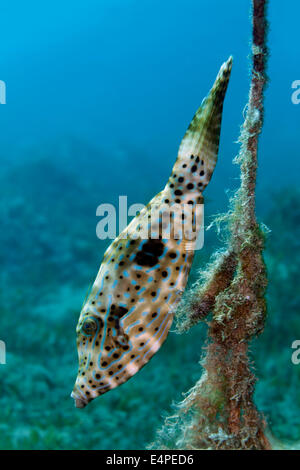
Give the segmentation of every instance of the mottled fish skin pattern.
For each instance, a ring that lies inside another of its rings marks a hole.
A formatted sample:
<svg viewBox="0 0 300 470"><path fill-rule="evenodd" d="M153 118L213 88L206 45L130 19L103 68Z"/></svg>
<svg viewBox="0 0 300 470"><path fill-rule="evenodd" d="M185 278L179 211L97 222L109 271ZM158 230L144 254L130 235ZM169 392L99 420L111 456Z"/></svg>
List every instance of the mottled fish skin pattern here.
<svg viewBox="0 0 300 470"><path fill-rule="evenodd" d="M138 231L149 223L151 206L156 205L190 204L201 219L203 206L202 192L210 181L217 159L221 125L223 104L232 66L231 56L222 66L212 88L195 115L180 145L178 156L167 184L133 220L105 252L101 266L90 293L82 309L77 327L77 344L79 360L78 376L72 394L76 407L82 408L95 398L125 382L143 367L159 349L166 338L172 322L175 307L186 285L193 258L195 246L185 234L179 241L173 235L170 239L161 237L161 218L151 221L151 227L157 228L159 236L143 240ZM172 218L169 229L172 234Z"/></svg>

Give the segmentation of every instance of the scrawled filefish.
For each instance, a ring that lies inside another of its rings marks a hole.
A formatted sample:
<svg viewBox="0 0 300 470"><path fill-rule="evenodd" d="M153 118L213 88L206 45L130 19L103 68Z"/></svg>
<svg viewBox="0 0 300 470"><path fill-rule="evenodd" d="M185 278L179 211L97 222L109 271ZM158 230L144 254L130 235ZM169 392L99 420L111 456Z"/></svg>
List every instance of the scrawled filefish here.
<svg viewBox="0 0 300 470"><path fill-rule="evenodd" d="M203 206L202 192L210 180L216 163L219 143L223 104L232 66L231 56L222 66L212 88L195 115L180 145L178 156L167 184L133 220L105 252L101 266L90 293L82 309L77 328L77 342L79 361L79 369L74 389L71 395L75 400L76 407L82 408L93 399L125 382L143 367L158 350L165 340L173 320L174 308L186 285L194 254L195 242L190 236L199 229L199 223L195 228L195 216L201 219ZM175 233L175 214L171 215L166 223L161 213L152 216L152 207L183 206L192 207L190 234L183 233L179 240ZM147 238L140 233L151 224L151 236Z"/></svg>

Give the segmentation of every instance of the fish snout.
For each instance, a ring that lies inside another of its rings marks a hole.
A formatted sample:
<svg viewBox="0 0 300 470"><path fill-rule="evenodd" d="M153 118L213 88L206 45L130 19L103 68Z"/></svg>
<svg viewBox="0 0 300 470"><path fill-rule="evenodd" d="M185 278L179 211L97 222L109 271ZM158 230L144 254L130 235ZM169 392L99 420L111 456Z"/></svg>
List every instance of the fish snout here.
<svg viewBox="0 0 300 470"><path fill-rule="evenodd" d="M71 398L73 398L75 402L75 407L78 408L83 408L88 404L88 400L83 397L84 396L80 395L75 391L74 390L71 394Z"/></svg>

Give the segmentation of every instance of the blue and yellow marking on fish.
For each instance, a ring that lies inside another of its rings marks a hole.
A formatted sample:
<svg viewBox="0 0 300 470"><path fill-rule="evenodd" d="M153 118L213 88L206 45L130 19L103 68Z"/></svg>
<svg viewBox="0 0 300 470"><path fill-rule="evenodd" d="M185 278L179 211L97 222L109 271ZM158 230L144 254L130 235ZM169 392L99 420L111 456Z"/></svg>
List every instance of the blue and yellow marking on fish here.
<svg viewBox="0 0 300 470"><path fill-rule="evenodd" d="M156 236L145 240L139 234L141 227L148 225L151 214L151 207L180 204L189 204L195 211L194 215L201 216L203 198L202 193L210 180L217 160L223 105L232 66L231 56L222 66L212 88L195 115L180 145L177 159L167 184L133 220L105 252L98 274L81 312L77 327L77 344L79 360L79 369L72 396L75 400L76 407L81 408L97 397L125 382L143 367L159 349L166 338L173 319L174 309L186 285L194 254L194 246L185 234L179 240L174 236L173 218L170 218L169 237L163 237L161 216L151 222L151 226L156 228Z"/></svg>

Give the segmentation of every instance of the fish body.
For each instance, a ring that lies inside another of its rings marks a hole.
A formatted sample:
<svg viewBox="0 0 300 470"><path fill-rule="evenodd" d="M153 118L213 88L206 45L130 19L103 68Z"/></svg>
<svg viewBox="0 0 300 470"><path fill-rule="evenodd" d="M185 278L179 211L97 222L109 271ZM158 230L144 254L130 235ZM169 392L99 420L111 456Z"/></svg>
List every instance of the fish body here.
<svg viewBox="0 0 300 470"><path fill-rule="evenodd" d="M93 399L125 382L143 367L158 350L166 338L172 322L175 307L186 285L194 254L196 240L203 216L203 200L202 193L211 178L216 163L219 143L223 104L232 65L231 57L222 66L212 88L195 115L180 145L177 159L165 188L151 200L149 204L140 212L106 250L98 274L81 312L77 327L77 344L79 360L79 370L72 396L77 407L82 408ZM190 217L189 222L178 236L178 215L181 221ZM181 211L183 207L191 210L186 213Z"/></svg>

